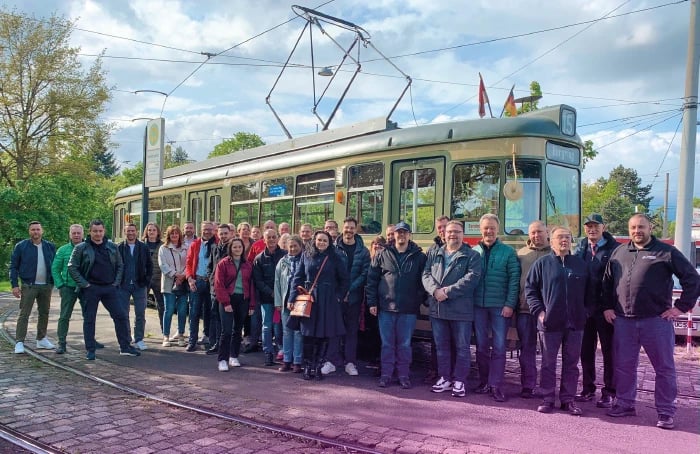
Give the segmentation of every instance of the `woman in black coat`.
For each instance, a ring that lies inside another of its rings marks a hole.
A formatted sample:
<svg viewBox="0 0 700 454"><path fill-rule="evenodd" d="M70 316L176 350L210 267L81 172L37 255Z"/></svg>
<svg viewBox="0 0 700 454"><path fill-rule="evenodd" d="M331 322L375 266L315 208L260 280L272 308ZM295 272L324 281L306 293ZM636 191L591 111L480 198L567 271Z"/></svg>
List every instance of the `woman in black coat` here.
<svg viewBox="0 0 700 454"><path fill-rule="evenodd" d="M314 235L310 250L304 253L294 275L290 292L289 301L294 301L298 293L297 286L310 289L318 274L316 285L311 292L314 298L314 302L311 311L310 317L292 317L290 321L292 325L298 324L304 339L304 378L308 380L315 376L318 380L322 378L321 369L327 352L329 339L335 337L345 335L345 330L342 315L341 303L349 287L349 278L344 260L340 255L336 254L330 235L323 231L317 231Z"/></svg>

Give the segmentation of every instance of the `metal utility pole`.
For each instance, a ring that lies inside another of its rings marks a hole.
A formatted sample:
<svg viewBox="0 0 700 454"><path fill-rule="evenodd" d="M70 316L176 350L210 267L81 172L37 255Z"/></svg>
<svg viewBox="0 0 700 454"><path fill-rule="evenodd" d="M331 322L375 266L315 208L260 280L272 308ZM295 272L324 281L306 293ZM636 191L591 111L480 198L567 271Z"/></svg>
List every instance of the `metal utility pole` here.
<svg viewBox="0 0 700 454"><path fill-rule="evenodd" d="M681 148L677 203L675 236L674 241L677 248L693 263L695 262L695 252L691 246L692 200L694 185L694 178L696 146L698 83L700 56L700 44L697 40L700 23L698 16L697 0L690 0L690 17L685 92L683 111L683 130Z"/></svg>
<svg viewBox="0 0 700 454"><path fill-rule="evenodd" d="M669 178L670 174L667 172L665 175L665 192L664 196L663 217L663 225L662 238L668 238L668 223L669 225L668 216L668 209L669 187Z"/></svg>

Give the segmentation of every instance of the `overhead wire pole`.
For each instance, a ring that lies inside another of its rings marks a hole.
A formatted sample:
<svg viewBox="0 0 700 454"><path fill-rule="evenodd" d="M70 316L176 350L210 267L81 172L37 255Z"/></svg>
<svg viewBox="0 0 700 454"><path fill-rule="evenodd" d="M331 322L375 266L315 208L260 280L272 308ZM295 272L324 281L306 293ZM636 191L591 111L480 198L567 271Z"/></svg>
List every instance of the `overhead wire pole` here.
<svg viewBox="0 0 700 454"><path fill-rule="evenodd" d="M683 107L683 131L682 135L678 187L675 236L674 241L675 245L691 262L695 263L695 252L691 242L692 206L692 199L694 187L694 175L695 165L698 98L698 82L700 58L700 44L697 40L700 23L698 16L697 0L690 0L690 16L685 92L685 101Z"/></svg>

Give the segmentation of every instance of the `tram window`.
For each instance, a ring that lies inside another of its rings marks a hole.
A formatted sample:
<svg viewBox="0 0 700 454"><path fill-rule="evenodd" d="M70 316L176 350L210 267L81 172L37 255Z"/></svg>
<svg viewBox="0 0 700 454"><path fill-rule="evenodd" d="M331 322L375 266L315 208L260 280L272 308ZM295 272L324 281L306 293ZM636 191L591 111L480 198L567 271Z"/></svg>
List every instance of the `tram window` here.
<svg viewBox="0 0 700 454"><path fill-rule="evenodd" d="M413 233L429 233L433 231L435 214L436 190L436 173L435 169L427 169L405 170L401 172L400 203L400 210L399 217L413 226Z"/></svg>
<svg viewBox="0 0 700 454"><path fill-rule="evenodd" d="M335 171L331 170L297 176L296 197L302 197L328 193L333 194L335 185Z"/></svg>
<svg viewBox="0 0 700 454"><path fill-rule="evenodd" d="M172 225L181 225L181 209L175 210L164 210L162 214L162 223L160 224L161 230L165 230L168 227Z"/></svg>
<svg viewBox="0 0 700 454"><path fill-rule="evenodd" d="M179 194L175 194L173 195L168 195L164 197L164 202L163 209L167 210L170 209L181 209L182 205L182 196Z"/></svg>
<svg viewBox="0 0 700 454"><path fill-rule="evenodd" d="M208 220L218 223L222 222L221 221L221 195L213 195L209 197L209 215Z"/></svg>
<svg viewBox="0 0 700 454"><path fill-rule="evenodd" d="M253 226L258 225L259 219L259 205L257 201L253 203L236 203L231 205L230 216L229 221L236 226L242 222L246 222Z"/></svg>
<svg viewBox="0 0 700 454"><path fill-rule="evenodd" d="M118 206L120 207L115 207L114 212L113 234L113 238L121 237L123 230L125 224L126 210L123 206Z"/></svg>
<svg viewBox="0 0 700 454"><path fill-rule="evenodd" d="M383 202L384 166L382 162L363 165L353 166L348 169L349 182L348 187L347 215L354 217L359 220L358 233L371 234L381 233L383 221Z"/></svg>
<svg viewBox="0 0 700 454"><path fill-rule="evenodd" d="M162 222L162 212L160 211L149 211L148 218L148 222L153 222L157 224L158 225L162 225L161 220ZM143 229L141 231L143 234Z"/></svg>
<svg viewBox="0 0 700 454"><path fill-rule="evenodd" d="M295 223L294 230L297 231L303 223L308 223L317 228L322 229L326 219L333 219L333 213L334 194L335 184L335 172L330 170L297 176L295 195Z"/></svg>
<svg viewBox="0 0 700 454"><path fill-rule="evenodd" d="M451 218L465 222L465 234L479 235L478 222L482 215L489 213L498 214L499 206L500 182L500 164L496 162L462 164L455 166L453 174L453 184L451 208Z"/></svg>
<svg viewBox="0 0 700 454"><path fill-rule="evenodd" d="M195 197L191 199L191 219L196 227L200 225L203 219L203 206L202 199L198 198L199 197Z"/></svg>
<svg viewBox="0 0 700 454"><path fill-rule="evenodd" d="M292 216L292 208L293 202L291 198L287 199L268 201L261 202L261 217L266 220L271 219L278 225L283 222L291 222Z"/></svg>
<svg viewBox="0 0 700 454"><path fill-rule="evenodd" d="M289 197L293 196L294 178L292 177L286 177L282 178L278 178L262 181L262 198L285 197Z"/></svg>
<svg viewBox="0 0 700 454"><path fill-rule="evenodd" d="M580 176L578 170L573 168L568 168L561 166L552 164L548 164L546 168L546 184L545 193L547 209L547 224L564 226L570 229L574 237L580 236L580 222L581 222L579 210L580 204Z"/></svg>
<svg viewBox="0 0 700 454"><path fill-rule="evenodd" d="M294 177L282 177L263 181L261 187L261 195L263 199L261 206L261 217L266 220L271 219L277 224L284 222L291 222L293 206L293 201Z"/></svg>
<svg viewBox="0 0 700 454"><path fill-rule="evenodd" d="M137 227L137 231L142 231L141 226L142 225L141 220L142 203L140 199L136 201L129 202L129 218L130 218L129 222L135 224ZM115 232L117 237L121 237L123 235L123 231Z"/></svg>
<svg viewBox="0 0 700 454"><path fill-rule="evenodd" d="M541 169L540 163L535 161L516 161L517 181L519 188L522 192L519 198L515 198L511 201L507 196L505 199L505 217L504 230L506 234L526 234L528 231L528 226L532 221L540 219ZM506 174L507 184L514 181L513 163L509 161L506 165Z"/></svg>
<svg viewBox="0 0 700 454"><path fill-rule="evenodd" d="M249 183L241 184L236 184L231 186L231 201L234 202L252 201L253 200L257 201L259 196L259 187L257 182L253 182Z"/></svg>

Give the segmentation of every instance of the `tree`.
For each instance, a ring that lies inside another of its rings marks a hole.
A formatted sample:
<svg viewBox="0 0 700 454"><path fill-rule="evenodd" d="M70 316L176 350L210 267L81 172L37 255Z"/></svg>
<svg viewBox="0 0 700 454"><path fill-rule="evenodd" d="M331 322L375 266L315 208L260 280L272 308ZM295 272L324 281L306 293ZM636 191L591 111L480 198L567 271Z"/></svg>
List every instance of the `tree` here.
<svg viewBox="0 0 700 454"><path fill-rule="evenodd" d="M518 115L524 113L536 110L538 110L538 105L539 99L531 102L526 102L522 103L520 108L517 109ZM532 81L530 84L530 96L535 97L542 97L542 93L540 85L537 81Z"/></svg>
<svg viewBox="0 0 700 454"><path fill-rule="evenodd" d="M101 65L101 58L97 58L88 70L84 71L78 56L79 48L69 46L74 23L54 15L47 20L37 20L15 12L9 13L0 8L0 152L0 178L10 185L26 180L33 175L51 173L51 166L75 150L85 150L92 132L100 126L99 115L103 112L110 97Z"/></svg>
<svg viewBox="0 0 700 454"><path fill-rule="evenodd" d="M584 143L584 147L583 151L582 162L583 168L585 169L587 163L591 161L598 155L598 151L593 148L593 141L587 139Z"/></svg>
<svg viewBox="0 0 700 454"><path fill-rule="evenodd" d="M215 146L213 151L209 153L208 158L230 154L240 150L254 148L265 144L257 134L243 132L239 132L234 135L234 138L226 139L219 144Z"/></svg>
<svg viewBox="0 0 700 454"><path fill-rule="evenodd" d="M114 145L109 142L109 134L105 128L98 128L93 133L88 143L87 153L93 164L93 171L102 176L108 178L115 176L119 172L114 153L108 150Z"/></svg>
<svg viewBox="0 0 700 454"><path fill-rule="evenodd" d="M187 164L194 162L189 156L182 146L178 146L173 150L171 146L167 146L165 150L164 157L164 168L171 168Z"/></svg>
<svg viewBox="0 0 700 454"><path fill-rule="evenodd" d="M651 201L653 197L649 195L653 185L641 186L641 179L635 170L619 165L610 172L609 180L617 182L619 191L618 195L627 199L633 204L637 206L639 212L647 212Z"/></svg>

